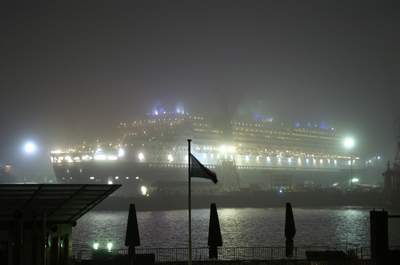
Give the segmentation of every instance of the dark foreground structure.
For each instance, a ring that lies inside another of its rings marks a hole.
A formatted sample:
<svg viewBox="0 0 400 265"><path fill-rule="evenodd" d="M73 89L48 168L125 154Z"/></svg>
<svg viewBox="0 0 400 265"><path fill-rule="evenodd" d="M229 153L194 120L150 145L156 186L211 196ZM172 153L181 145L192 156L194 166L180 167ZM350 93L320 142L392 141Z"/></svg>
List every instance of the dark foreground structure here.
<svg viewBox="0 0 400 265"><path fill-rule="evenodd" d="M73 184L69 185L45 184L5 184L0 186L0 265L31 265L48 264L57 265L72 264L72 244L71 239L72 227L76 225L78 219L120 187L120 185L89 185Z"/></svg>

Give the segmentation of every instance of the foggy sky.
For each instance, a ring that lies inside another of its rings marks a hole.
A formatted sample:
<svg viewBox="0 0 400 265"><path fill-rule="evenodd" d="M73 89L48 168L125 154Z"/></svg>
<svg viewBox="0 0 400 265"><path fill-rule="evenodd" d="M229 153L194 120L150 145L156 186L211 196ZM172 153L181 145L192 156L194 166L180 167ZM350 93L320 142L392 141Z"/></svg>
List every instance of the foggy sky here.
<svg viewBox="0 0 400 265"><path fill-rule="evenodd" d="M256 109L281 118L331 121L344 124L350 133L360 138L361 149L367 153L382 152L388 156L393 155L395 138L394 119L400 115L399 58L399 7L396 1L210 1L65 1L61 3L38 1L27 1L23 4L9 3L0 8L1 29L0 56L0 111L1 133L0 160L10 160L21 142L27 138L35 139L46 146L103 134L122 120L132 120L150 111L155 104L163 104L169 108L181 102L189 112L210 115L218 113L231 117L242 109Z"/></svg>

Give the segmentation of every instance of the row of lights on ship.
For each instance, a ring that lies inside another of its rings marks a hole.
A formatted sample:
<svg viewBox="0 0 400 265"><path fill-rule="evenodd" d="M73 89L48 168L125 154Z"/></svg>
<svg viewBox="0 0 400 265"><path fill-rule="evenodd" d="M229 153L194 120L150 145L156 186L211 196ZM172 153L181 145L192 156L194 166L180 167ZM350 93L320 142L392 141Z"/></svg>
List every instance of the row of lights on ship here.
<svg viewBox="0 0 400 265"><path fill-rule="evenodd" d="M100 154L102 155L95 155L94 158L96 160L118 160L118 157L122 157L122 153L125 151L121 151L119 156ZM80 158L74 158L74 160L69 156L64 156L64 160L68 162L79 162ZM139 152L137 157L140 163L145 161L145 156L143 152ZM314 158L310 159L311 158L306 158L304 163L308 164L312 161L313 164L317 164L318 160ZM174 162L174 156L168 153L167 158L168 163ZM277 155L276 158L277 163L280 164L284 162L281 156ZM244 161L249 163L251 159L250 155L244 155ZM91 160L92 158L87 155L82 156L82 160ZM272 163L272 159L270 156L266 156L266 163ZM293 164L293 158L290 157L285 160L289 164ZM300 157L296 159L298 165L302 165L303 161ZM353 159L353 161L351 160L347 161L348 165L354 164L357 161ZM256 156L256 161L260 163L261 156ZM319 164L324 164L324 159L319 159ZM325 159L328 164L332 163L331 159ZM207 160L207 154L203 154L203 158ZM337 165L337 161L335 158L333 161L334 165ZM228 157L233 160L235 156L231 155ZM212 160L215 156L211 153L210 157ZM187 161L187 155L185 155L184 161ZM223 158L228 159L227 154ZM220 158L220 155L218 153L217 158Z"/></svg>

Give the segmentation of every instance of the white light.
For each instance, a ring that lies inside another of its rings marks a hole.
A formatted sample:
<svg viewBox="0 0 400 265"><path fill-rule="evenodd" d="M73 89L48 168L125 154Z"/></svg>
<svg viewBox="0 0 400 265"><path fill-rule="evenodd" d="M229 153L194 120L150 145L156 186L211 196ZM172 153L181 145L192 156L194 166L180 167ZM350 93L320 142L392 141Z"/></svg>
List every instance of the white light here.
<svg viewBox="0 0 400 265"><path fill-rule="evenodd" d="M94 250L98 250L99 248L99 243L98 242L94 242L93 244L93 248Z"/></svg>
<svg viewBox="0 0 400 265"><path fill-rule="evenodd" d="M138 180L139 180L139 176L136 176L135 179Z"/></svg>
<svg viewBox="0 0 400 265"><path fill-rule="evenodd" d="M248 162L249 162L250 158L249 155L246 155L245 157L245 161Z"/></svg>
<svg viewBox="0 0 400 265"><path fill-rule="evenodd" d="M36 153L37 151L37 145L33 142L30 141L25 143L23 148L25 153L30 155Z"/></svg>
<svg viewBox="0 0 400 265"><path fill-rule="evenodd" d="M218 150L219 152L223 154L230 153L235 153L236 151L236 147L231 145L223 145L219 147Z"/></svg>
<svg viewBox="0 0 400 265"><path fill-rule="evenodd" d="M118 151L118 157L124 157L125 155L125 150L121 148L119 148Z"/></svg>
<svg viewBox="0 0 400 265"><path fill-rule="evenodd" d="M309 158L306 158L306 163L309 164Z"/></svg>
<svg viewBox="0 0 400 265"><path fill-rule="evenodd" d="M145 158L144 154L141 152L138 154L138 158L140 162L143 162Z"/></svg>
<svg viewBox="0 0 400 265"><path fill-rule="evenodd" d="M118 159L118 157L114 155L108 155L107 158L107 160L114 161Z"/></svg>
<svg viewBox="0 0 400 265"><path fill-rule="evenodd" d="M268 163L272 162L271 161L271 159L268 155L267 158L266 158Z"/></svg>
<svg viewBox="0 0 400 265"><path fill-rule="evenodd" d="M302 163L302 161L300 157L299 157L297 161L300 166Z"/></svg>
<svg viewBox="0 0 400 265"><path fill-rule="evenodd" d="M113 181L112 180L108 180L107 184L108 182L108 185L112 185L113 183Z"/></svg>
<svg viewBox="0 0 400 265"><path fill-rule="evenodd" d="M94 156L94 160L103 161L107 159L106 155L101 154L97 154Z"/></svg>
<svg viewBox="0 0 400 265"><path fill-rule="evenodd" d="M96 178L94 176L90 176L90 180L94 180Z"/></svg>
<svg viewBox="0 0 400 265"><path fill-rule="evenodd" d="M333 187L337 187L339 184L340 183L336 182L332 184Z"/></svg>
<svg viewBox="0 0 400 265"><path fill-rule="evenodd" d="M148 190L146 186L141 186L141 188L140 189L143 196L146 196Z"/></svg>
<svg viewBox="0 0 400 265"><path fill-rule="evenodd" d="M381 158L381 156L377 156L377 159L380 160Z"/></svg>
<svg viewBox="0 0 400 265"><path fill-rule="evenodd" d="M355 142L354 138L350 137L345 137L343 140L343 146L347 149L349 150L354 148L355 144Z"/></svg>
<svg viewBox="0 0 400 265"><path fill-rule="evenodd" d="M173 154L168 154L167 157L168 162L170 163L174 161L174 159L172 155Z"/></svg>
<svg viewBox="0 0 400 265"><path fill-rule="evenodd" d="M290 158L288 158L288 163L291 164L292 163L292 159Z"/></svg>
<svg viewBox="0 0 400 265"><path fill-rule="evenodd" d="M352 161L350 159L348 162L349 167L351 164L352 166Z"/></svg>
<svg viewBox="0 0 400 265"><path fill-rule="evenodd" d="M322 158L321 160L320 158L320 164L323 164L324 163Z"/></svg>
<svg viewBox="0 0 400 265"><path fill-rule="evenodd" d="M352 178L351 181L353 183L358 183L359 182L359 178Z"/></svg>
<svg viewBox="0 0 400 265"><path fill-rule="evenodd" d="M336 166L337 164L337 160L335 158L334 163Z"/></svg>
<svg viewBox="0 0 400 265"><path fill-rule="evenodd" d="M82 160L83 160L87 161L92 159L92 157L88 155L84 155L83 157L82 155Z"/></svg>
<svg viewBox="0 0 400 265"><path fill-rule="evenodd" d="M115 179L118 180L119 178L119 176L115 176Z"/></svg>
<svg viewBox="0 0 400 265"><path fill-rule="evenodd" d="M70 163L74 162L73 161L71 157L72 156L65 156L65 160Z"/></svg>
<svg viewBox="0 0 400 265"><path fill-rule="evenodd" d="M108 242L107 245L107 249L110 253L111 252L113 247L113 243L112 242Z"/></svg>

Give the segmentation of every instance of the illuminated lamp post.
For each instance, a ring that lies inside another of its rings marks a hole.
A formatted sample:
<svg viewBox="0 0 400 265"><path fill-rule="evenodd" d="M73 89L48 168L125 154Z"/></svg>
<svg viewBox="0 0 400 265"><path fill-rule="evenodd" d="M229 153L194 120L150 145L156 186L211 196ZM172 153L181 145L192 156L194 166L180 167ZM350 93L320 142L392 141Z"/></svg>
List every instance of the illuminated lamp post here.
<svg viewBox="0 0 400 265"><path fill-rule="evenodd" d="M35 143L31 141L27 141L23 146L23 150L25 154L29 155L33 155L37 152L38 148L36 144L37 143Z"/></svg>
<svg viewBox="0 0 400 265"><path fill-rule="evenodd" d="M345 137L343 140L343 147L347 150L349 151L350 155L350 168L349 185L353 184L352 183L353 171L353 154L351 151L355 146L355 142L354 138L350 137Z"/></svg>

